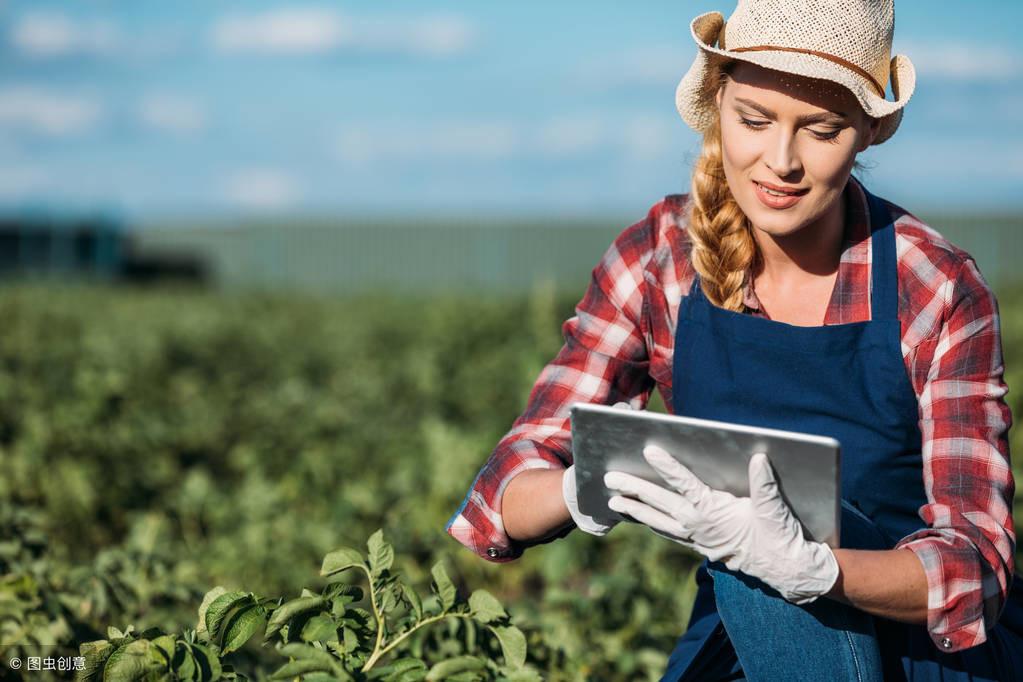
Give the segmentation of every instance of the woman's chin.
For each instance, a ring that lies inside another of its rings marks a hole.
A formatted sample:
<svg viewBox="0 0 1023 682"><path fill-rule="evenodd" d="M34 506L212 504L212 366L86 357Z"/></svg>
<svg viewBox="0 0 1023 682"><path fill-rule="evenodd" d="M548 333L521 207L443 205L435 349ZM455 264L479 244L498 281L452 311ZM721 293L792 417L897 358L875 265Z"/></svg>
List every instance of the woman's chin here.
<svg viewBox="0 0 1023 682"><path fill-rule="evenodd" d="M767 232L773 236L780 237L796 232L807 223L805 213L800 206L787 209L775 209L754 205L747 210L743 209L751 224L760 231Z"/></svg>

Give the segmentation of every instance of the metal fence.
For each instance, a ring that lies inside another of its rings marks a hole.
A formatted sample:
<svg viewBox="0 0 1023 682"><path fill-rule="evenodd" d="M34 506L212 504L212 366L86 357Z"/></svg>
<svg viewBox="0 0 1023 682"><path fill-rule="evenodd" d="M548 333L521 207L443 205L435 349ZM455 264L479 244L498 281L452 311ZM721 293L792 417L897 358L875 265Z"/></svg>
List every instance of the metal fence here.
<svg viewBox="0 0 1023 682"><path fill-rule="evenodd" d="M417 223L311 222L269 224L148 227L133 234L138 252L163 249L194 250L208 260L214 282L227 288L294 289L326 293L356 292L383 288L401 291L490 290L505 292L519 292L543 280L580 293L588 283L592 269L628 221L574 221L545 224L534 222L478 223L463 221ZM986 278L995 286L1020 280L1017 265L1023 258L1023 216L936 216L925 220L953 243L973 255Z"/></svg>

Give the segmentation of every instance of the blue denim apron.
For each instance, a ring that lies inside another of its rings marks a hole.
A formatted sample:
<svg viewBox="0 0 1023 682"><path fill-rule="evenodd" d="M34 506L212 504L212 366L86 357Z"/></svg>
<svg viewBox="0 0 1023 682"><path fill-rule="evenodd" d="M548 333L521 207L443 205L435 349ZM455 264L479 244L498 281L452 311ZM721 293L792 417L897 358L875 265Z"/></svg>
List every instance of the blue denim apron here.
<svg viewBox="0 0 1023 682"><path fill-rule="evenodd" d="M924 526L916 511L928 502L923 481L918 402L903 361L898 306L897 269L894 225L882 201L867 192L871 219L871 320L847 324L801 327L720 308L707 301L696 277L688 294L680 300L673 363L673 402L674 414L835 437L841 444L841 494L845 505L880 529L887 547L862 547L866 549L890 549L899 539ZM1007 641L991 635L987 644L951 654L939 652L923 626L912 626L876 618L885 671L897 670L909 680L998 679L997 670L1010 664L1005 657L1013 655L1023 677L1023 651L1005 652L1023 641L1023 589L1017 577L1012 596L996 631L1011 627ZM688 628L673 651L663 681L741 678L741 670L717 610L706 559L695 574L698 590Z"/></svg>

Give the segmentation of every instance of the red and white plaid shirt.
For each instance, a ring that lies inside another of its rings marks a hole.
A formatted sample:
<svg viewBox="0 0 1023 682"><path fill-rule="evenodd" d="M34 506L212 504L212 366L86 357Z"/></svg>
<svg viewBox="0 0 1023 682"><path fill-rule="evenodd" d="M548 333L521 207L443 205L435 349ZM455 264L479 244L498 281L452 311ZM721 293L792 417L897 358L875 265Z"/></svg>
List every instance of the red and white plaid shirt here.
<svg viewBox="0 0 1023 682"><path fill-rule="evenodd" d="M1015 534L1011 506L1015 485L1009 459L1008 433L1012 417L1006 401L997 301L972 257L900 207L888 203L895 219L903 358L919 402L924 484L928 501L918 512L925 525L895 545L915 552L925 568L928 585L928 630L935 644L946 653L982 644L1000 616L1014 572ZM497 445L445 529L451 536L480 556L499 563L517 558L526 547L565 536L572 526L538 542L521 542L508 538L501 519L501 498L508 481L528 468L565 468L572 462L569 408L573 402L612 404L623 400L642 410L656 385L670 410L674 335L679 300L688 292L695 273L686 255L686 195L671 195L654 205L645 218L620 233L593 271L592 280L574 315L563 324L564 346L537 378L524 412ZM858 183L851 180L846 189L849 206L843 250L834 291L826 312L825 326L869 320L870 230L866 199ZM768 317L748 283L744 298L748 314ZM953 646L940 646L947 637Z"/></svg>

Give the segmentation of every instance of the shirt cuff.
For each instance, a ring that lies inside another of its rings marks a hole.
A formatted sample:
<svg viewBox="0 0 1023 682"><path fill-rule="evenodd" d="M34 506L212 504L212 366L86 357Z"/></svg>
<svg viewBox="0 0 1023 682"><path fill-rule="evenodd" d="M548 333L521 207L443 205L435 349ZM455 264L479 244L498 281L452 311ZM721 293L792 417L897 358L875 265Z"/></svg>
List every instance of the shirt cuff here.
<svg viewBox="0 0 1023 682"><path fill-rule="evenodd" d="M522 541L511 538L506 534L502 515L492 506L498 506L507 484L518 474L531 469L555 469L557 465L538 457L523 460L500 481L496 493L490 501L486 500L478 485L484 470L478 474L458 511L453 514L446 527L446 532L465 547L486 560L497 563L505 563L520 557L528 547L547 543L564 536L572 529L570 525L545 538L531 541Z"/></svg>
<svg viewBox="0 0 1023 682"><path fill-rule="evenodd" d="M967 580L955 580L955 576L946 574L946 567L959 557L949 557L949 551L961 554L963 542L973 545L950 529L937 529L927 528L901 539L893 549L907 549L913 552L922 563L928 585L927 608L927 631L934 645L940 652L951 653L979 645L987 641L987 627L985 623L985 609L992 607L991 598L998 604L997 596L989 594L990 586L983 583L993 581L997 589L997 581L994 576L960 576ZM984 561L978 551L974 548L977 560ZM992 626L997 620L997 615L989 620Z"/></svg>

